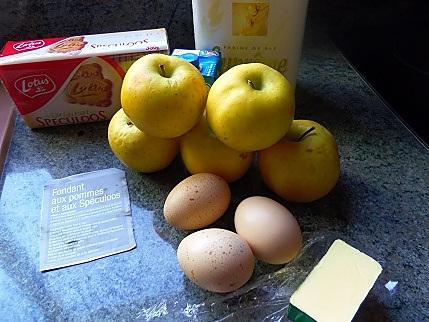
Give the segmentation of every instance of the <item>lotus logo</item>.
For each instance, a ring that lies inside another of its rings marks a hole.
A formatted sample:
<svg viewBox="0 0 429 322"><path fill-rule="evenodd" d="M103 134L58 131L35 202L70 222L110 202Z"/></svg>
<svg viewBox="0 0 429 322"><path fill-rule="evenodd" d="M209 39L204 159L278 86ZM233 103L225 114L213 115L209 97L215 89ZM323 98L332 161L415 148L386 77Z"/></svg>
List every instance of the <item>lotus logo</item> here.
<svg viewBox="0 0 429 322"><path fill-rule="evenodd" d="M42 40L35 40L33 41L26 41L17 43L13 45L13 48L18 51L22 51L31 50L37 49L43 47L45 44L46 43Z"/></svg>
<svg viewBox="0 0 429 322"><path fill-rule="evenodd" d="M17 90L24 95L30 98L34 98L41 95L50 93L55 91L56 87L54 82L49 76L45 74L39 75L32 75L23 77L16 80L14 85Z"/></svg>

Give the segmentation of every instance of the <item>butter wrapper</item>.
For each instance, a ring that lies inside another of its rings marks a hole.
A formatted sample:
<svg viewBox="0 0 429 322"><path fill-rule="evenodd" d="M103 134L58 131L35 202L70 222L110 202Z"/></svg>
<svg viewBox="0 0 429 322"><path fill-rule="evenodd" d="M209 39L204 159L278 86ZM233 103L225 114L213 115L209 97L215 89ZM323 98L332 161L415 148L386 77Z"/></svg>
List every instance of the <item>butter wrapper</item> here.
<svg viewBox="0 0 429 322"><path fill-rule="evenodd" d="M33 128L109 120L120 107L120 91L125 73L134 61L149 53L169 53L166 29L146 30L44 39L24 41L8 41L0 54L0 78L27 125Z"/></svg>

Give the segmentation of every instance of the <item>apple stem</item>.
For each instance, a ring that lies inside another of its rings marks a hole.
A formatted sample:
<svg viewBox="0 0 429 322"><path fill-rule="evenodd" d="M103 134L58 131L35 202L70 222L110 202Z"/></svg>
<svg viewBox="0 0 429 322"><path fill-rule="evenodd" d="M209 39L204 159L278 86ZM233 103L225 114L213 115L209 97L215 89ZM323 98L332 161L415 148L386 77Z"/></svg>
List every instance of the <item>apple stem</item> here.
<svg viewBox="0 0 429 322"><path fill-rule="evenodd" d="M163 64L160 64L159 66L160 72L163 77L166 77L165 69Z"/></svg>
<svg viewBox="0 0 429 322"><path fill-rule="evenodd" d="M298 139L297 142L298 140L298 142L302 140L310 133L315 130L315 127L314 126L304 132Z"/></svg>
<svg viewBox="0 0 429 322"><path fill-rule="evenodd" d="M251 80L247 80L248 84L254 89L256 89L254 84Z"/></svg>

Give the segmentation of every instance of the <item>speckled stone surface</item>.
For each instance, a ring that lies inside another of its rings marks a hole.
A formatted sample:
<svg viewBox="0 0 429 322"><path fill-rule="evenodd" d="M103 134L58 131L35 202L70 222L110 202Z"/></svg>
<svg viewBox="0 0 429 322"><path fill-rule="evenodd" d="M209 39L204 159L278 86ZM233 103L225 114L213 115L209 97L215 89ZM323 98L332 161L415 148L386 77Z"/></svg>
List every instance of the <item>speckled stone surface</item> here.
<svg viewBox="0 0 429 322"><path fill-rule="evenodd" d="M107 123L101 123L31 130L18 118L3 177L0 182L0 321L62 321L133 320L147 307L162 300L198 303L211 296L188 281L180 270L175 255L178 243L187 234L168 227L162 216L163 203L170 189L187 175L179 158L166 170L150 175L139 174L124 168L111 152L107 142ZM256 169L252 169L244 178L232 186L233 200L227 214L213 226L231 228L233 212L237 204L249 195L266 195L281 201L294 213L304 232L329 231L378 260L385 269L357 316L355 321L429 321L429 236L429 152L400 122L362 80L324 36L318 33L310 16L297 89L297 118L309 118L321 123L331 130L338 142L341 158L341 176L338 185L327 197L310 204L294 204L279 200L264 187ZM39 246L42 187L52 179L110 167L125 169L127 176L137 248L128 252L87 263L44 273L39 273ZM76 5L66 17L51 8L65 11L67 6L56 1L45 1L31 10L45 10L41 16L53 18L50 23L34 16L33 24L40 23L39 31L29 31L29 36L69 33L74 34L168 26L172 47L191 47L193 43L190 2L148 1L140 6L131 1L110 1L106 8L103 1L75 1L88 10L93 6L103 8L104 19L89 16L85 25L75 23L71 18L83 11ZM277 270L281 267L258 263L253 279ZM383 286L389 280L399 281L397 291L391 294ZM62 27L50 28L63 19ZM212 313L214 317L224 315L221 311ZM151 19L144 15L144 10L149 10ZM240 320L239 313L231 320Z"/></svg>

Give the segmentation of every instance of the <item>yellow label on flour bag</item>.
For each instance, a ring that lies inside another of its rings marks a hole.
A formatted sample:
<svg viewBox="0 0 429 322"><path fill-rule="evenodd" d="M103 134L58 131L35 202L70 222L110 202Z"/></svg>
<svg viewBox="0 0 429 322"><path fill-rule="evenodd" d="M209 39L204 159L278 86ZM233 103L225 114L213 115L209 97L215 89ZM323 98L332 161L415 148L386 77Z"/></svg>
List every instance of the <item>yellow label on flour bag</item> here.
<svg viewBox="0 0 429 322"><path fill-rule="evenodd" d="M308 0L261 0L254 2L247 0L193 0L193 10L195 45L199 49L208 49L219 48L222 53L222 72L236 65L251 62L260 62L268 65L276 69L286 76L291 83L295 84L301 52L302 41L304 32Z"/></svg>

